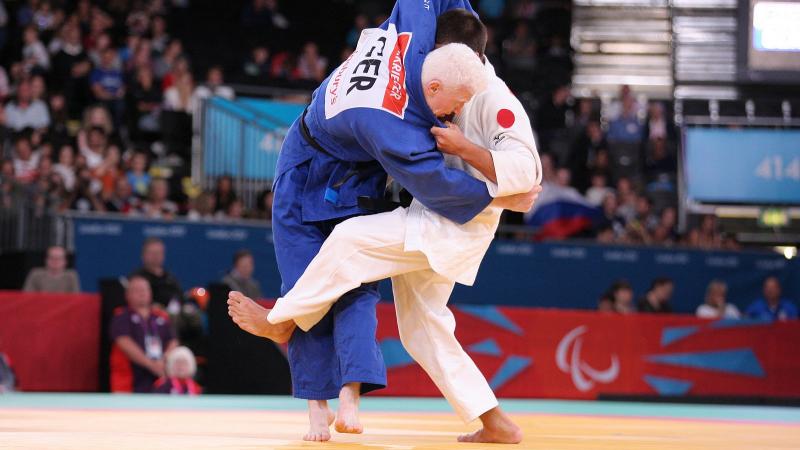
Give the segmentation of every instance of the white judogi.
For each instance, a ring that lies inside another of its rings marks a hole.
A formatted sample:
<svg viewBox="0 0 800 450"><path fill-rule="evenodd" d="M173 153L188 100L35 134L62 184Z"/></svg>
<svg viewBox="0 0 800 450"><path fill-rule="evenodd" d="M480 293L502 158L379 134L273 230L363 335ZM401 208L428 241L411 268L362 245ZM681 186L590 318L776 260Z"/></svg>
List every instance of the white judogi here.
<svg viewBox="0 0 800 450"><path fill-rule="evenodd" d="M398 208L391 212L348 219L336 227L292 290L277 302L267 318L273 324L293 319L300 328L307 331L321 319L340 296L364 283L391 277L401 340L409 353L426 371L463 420L468 423L498 404L486 380L454 336L455 319L446 305L456 282L471 286L498 225L502 209L490 206L468 223L460 225L437 214L414 199L409 208ZM497 77L492 66L485 62L489 85L487 89L470 100L455 120L469 140L491 151L498 183L493 183L458 157L447 155L447 165L460 168L485 181L491 195L497 197L527 192L541 182L541 166L529 120L522 106L502 80Z"/></svg>

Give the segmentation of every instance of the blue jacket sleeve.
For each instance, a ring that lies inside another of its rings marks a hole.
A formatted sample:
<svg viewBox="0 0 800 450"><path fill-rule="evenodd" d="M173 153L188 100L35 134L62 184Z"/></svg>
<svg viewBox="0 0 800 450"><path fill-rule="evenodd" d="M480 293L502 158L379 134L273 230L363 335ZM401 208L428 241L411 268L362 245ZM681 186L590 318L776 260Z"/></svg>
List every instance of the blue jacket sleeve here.
<svg viewBox="0 0 800 450"><path fill-rule="evenodd" d="M406 132L388 133L385 127L381 127L379 123L366 126L354 126L353 132L362 147L373 156L394 179L424 205L440 215L460 224L468 222L487 207L492 200L485 183L460 170L446 167L443 156L435 147L435 143L426 130L417 130L408 125Z"/></svg>

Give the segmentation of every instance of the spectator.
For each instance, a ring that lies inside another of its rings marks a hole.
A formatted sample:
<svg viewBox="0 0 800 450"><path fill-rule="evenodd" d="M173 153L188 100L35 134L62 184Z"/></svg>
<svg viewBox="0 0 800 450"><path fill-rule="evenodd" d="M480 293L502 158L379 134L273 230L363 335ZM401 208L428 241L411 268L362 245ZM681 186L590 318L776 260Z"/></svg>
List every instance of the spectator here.
<svg viewBox="0 0 800 450"><path fill-rule="evenodd" d="M67 269L67 260L65 248L58 246L52 246L47 249L45 267L35 268L30 271L24 283L23 290L27 292L70 293L76 293L80 292L80 286L78 277L76 272L71 269Z"/></svg>
<svg viewBox="0 0 800 450"><path fill-rule="evenodd" d="M717 280L712 280L707 287L705 298L705 303L698 306L696 313L697 317L711 319L739 319L741 316L740 312L736 306L726 302L727 286L724 282Z"/></svg>
<svg viewBox="0 0 800 450"><path fill-rule="evenodd" d="M237 199L230 203L228 208L225 212L225 217L232 219L240 219L244 218L244 206L241 200Z"/></svg>
<svg viewBox="0 0 800 450"><path fill-rule="evenodd" d="M179 282L176 277L164 268L165 254L165 247L163 241L157 238L147 238L144 243L142 249L142 266L131 275L144 277L149 282L152 292L153 301L166 307L170 313L177 312L180 307L182 293Z"/></svg>
<svg viewBox="0 0 800 450"><path fill-rule="evenodd" d="M90 84L94 97L109 109L112 113L115 126L118 127L122 122L124 111L124 101L126 89L122 73L117 62L117 54L115 49L108 48L102 51L100 64L91 72L90 79Z"/></svg>
<svg viewBox="0 0 800 450"><path fill-rule="evenodd" d="M616 312L614 307L614 303L611 297L610 298L607 294L603 294L605 295L601 296L598 302L598 309L597 307L598 312L608 313L612 313Z"/></svg>
<svg viewBox="0 0 800 450"><path fill-rule="evenodd" d="M625 143L640 143L643 135L643 128L639 120L636 109L637 105L632 96L628 96L622 99L622 112L620 116L610 122L607 137L609 141Z"/></svg>
<svg viewBox="0 0 800 450"><path fill-rule="evenodd" d="M262 298L262 292L258 281L253 278L254 266L254 259L250 250L240 250L235 253L233 260L233 267L228 274L226 274L222 280L231 290L241 292L248 297L255 299Z"/></svg>
<svg viewBox="0 0 800 450"><path fill-rule="evenodd" d="M249 59L243 64L243 72L246 76L264 81L270 76L269 51L267 47L262 45L260 45L253 48Z"/></svg>
<svg viewBox="0 0 800 450"><path fill-rule="evenodd" d="M24 184L28 184L34 181L37 176L37 168L39 164L40 156L40 152L34 152L32 148L30 138L24 134L19 136L15 139L13 165L15 174L17 181Z"/></svg>
<svg viewBox="0 0 800 450"><path fill-rule="evenodd" d="M153 299L151 289L147 279L141 276L135 275L129 277L125 295L127 303L127 308L117 311L110 324L110 334L113 344L111 359L111 392L129 392L146 393L151 392L154 382L165 375L165 366L164 355L178 346L169 318L163 311L152 306Z"/></svg>
<svg viewBox="0 0 800 450"><path fill-rule="evenodd" d="M747 309L745 314L749 317L757 319L777 321L794 320L798 318L798 311L796 305L789 300L781 297L782 290L778 278L774 276L767 277L763 284L763 297L758 299L751 303Z"/></svg>
<svg viewBox="0 0 800 450"><path fill-rule="evenodd" d="M273 194L271 190L267 189L260 194L257 199L256 210L252 218L264 220L271 221L272 217Z"/></svg>
<svg viewBox="0 0 800 450"><path fill-rule="evenodd" d="M197 110L197 99L193 96L194 90L194 82L191 73L187 72L176 79L174 84L165 91L164 96L164 107L166 110L186 113L191 114Z"/></svg>
<svg viewBox="0 0 800 450"><path fill-rule="evenodd" d="M49 70L50 66L50 59L46 48L39 39L37 28L31 25L25 28L23 35L24 46L22 50L22 57L24 69L26 72L30 73L36 70L43 71Z"/></svg>
<svg viewBox="0 0 800 450"><path fill-rule="evenodd" d="M174 395L198 395L203 391L200 387L193 379L196 372L196 360L194 355L188 347L183 346L179 346L166 353L165 376L157 380L153 387L153 393L169 394Z"/></svg>
<svg viewBox="0 0 800 450"><path fill-rule="evenodd" d="M218 178L215 194L216 211L227 211L228 207L238 198L236 193L233 188L233 179L229 176L226 175Z"/></svg>
<svg viewBox="0 0 800 450"><path fill-rule="evenodd" d="M91 170L96 170L102 165L108 144L108 138L103 128L99 126L93 126L87 131L81 130L78 135L78 144L81 154L86 160L87 167Z"/></svg>
<svg viewBox="0 0 800 450"><path fill-rule="evenodd" d="M321 82L327 76L327 59L319 55L317 44L313 42L307 42L304 46L301 54L298 59L296 67L299 79L313 81L317 83Z"/></svg>
<svg viewBox="0 0 800 450"><path fill-rule="evenodd" d="M670 302L674 287L672 280L665 278L657 278L652 283L650 288L645 295L638 301L638 311L646 313L672 313Z"/></svg>
<svg viewBox="0 0 800 450"><path fill-rule="evenodd" d="M353 26L348 32L345 41L348 47L355 48L358 41L363 30L369 26L369 20L366 14L359 14L355 17Z"/></svg>
<svg viewBox="0 0 800 450"><path fill-rule="evenodd" d="M69 145L65 145L60 148L58 158L58 163L53 166L53 171L61 176L65 189L70 192L74 189L76 178L74 164L75 157L73 148Z"/></svg>
<svg viewBox="0 0 800 450"><path fill-rule="evenodd" d="M69 209L82 212L99 211L104 211L104 206L101 200L97 195L99 188L91 175L91 171L87 168L83 166L77 173L75 189L67 202Z"/></svg>
<svg viewBox="0 0 800 450"><path fill-rule="evenodd" d="M0 394L14 392L17 386L17 380L10 360L4 352L0 352ZM0 2L0 8L2 8L2 2Z"/></svg>
<svg viewBox="0 0 800 450"><path fill-rule="evenodd" d="M130 169L127 174L128 180L133 189L133 191L138 197L145 198L150 190L151 177L147 171L148 159L147 155L142 152L136 152L131 158L130 165Z"/></svg>
<svg viewBox="0 0 800 450"><path fill-rule="evenodd" d="M50 124L50 117L45 103L40 100L33 100L32 95L30 81L24 80L18 85L16 101L9 103L6 107L6 122L8 127L16 131L20 131L25 128L42 129L47 128Z"/></svg>
<svg viewBox="0 0 800 450"><path fill-rule="evenodd" d="M644 113L643 107L635 98L629 85L621 85L619 91L618 98L611 103L608 108L607 114L606 114L609 120L616 120L623 114L624 104L626 100L630 100L632 102L635 115L638 117Z"/></svg>
<svg viewBox="0 0 800 450"><path fill-rule="evenodd" d="M677 226L677 210L673 207L667 207L662 210L658 225L653 233L653 241L660 244L671 244L676 243L678 239Z"/></svg>
<svg viewBox="0 0 800 450"><path fill-rule="evenodd" d="M213 193L208 192L204 192L194 199L193 206L187 214L187 219L194 221L198 221L213 220L217 217L215 213L215 197Z"/></svg>
<svg viewBox="0 0 800 450"><path fill-rule="evenodd" d="M503 42L504 61L511 67L518 69L530 70L534 68L536 63L537 43L531 36L528 24L524 21L520 21L514 29L514 34Z"/></svg>
<svg viewBox="0 0 800 450"><path fill-rule="evenodd" d="M628 282L624 280L617 280L610 288L607 294L608 297L611 298L614 304L614 310L618 313L623 314L627 314L635 312L633 301L634 294L632 288Z"/></svg>
<svg viewBox="0 0 800 450"><path fill-rule="evenodd" d="M199 86L194 90L192 102L195 108L192 112L195 115L199 114L202 104L202 100L216 96L224 98L229 100L233 100L235 96L235 92L231 87L224 84L224 76L221 66L213 66L208 70L207 77L205 84Z"/></svg>
<svg viewBox="0 0 800 450"><path fill-rule="evenodd" d="M567 164L574 176L574 187L583 193L586 189L590 172L596 167L599 151L609 148L608 147L599 122L595 121L588 122L584 131L572 146L569 155ZM563 116L564 112L557 113L562 116L554 125L563 124Z"/></svg>
<svg viewBox="0 0 800 450"><path fill-rule="evenodd" d="M121 163L121 156L118 147L111 145L106 148L104 158L102 163L93 173L93 177L99 181L101 186L101 192L103 199L108 198L115 189L116 180L122 176Z"/></svg>
<svg viewBox="0 0 800 450"><path fill-rule="evenodd" d="M136 131L143 133L155 133L159 131L160 127L160 111L163 100L162 92L155 82L153 73L150 67L146 66L136 69L136 79L129 91L129 107L131 124Z"/></svg>
<svg viewBox="0 0 800 450"><path fill-rule="evenodd" d="M586 198L589 203L598 206L602 205L607 195L612 194L613 196L613 191L607 184L607 176L601 172L597 172L591 175L591 187L586 192Z"/></svg>
<svg viewBox="0 0 800 450"><path fill-rule="evenodd" d="M178 211L177 205L169 199L169 186L166 179L159 178L151 180L150 189L148 199L142 204L142 211L145 216L152 218L157 218L172 219L177 215Z"/></svg>
<svg viewBox="0 0 800 450"><path fill-rule="evenodd" d="M109 212L116 212L126 214L130 214L138 211L140 206L140 201L134 194L130 183L127 177L120 177L116 179L113 193L108 197L105 203L105 209Z"/></svg>
<svg viewBox="0 0 800 450"><path fill-rule="evenodd" d="M165 18L161 16L154 16L151 21L151 38L150 38L152 50L157 54L163 54L167 48L167 47L170 42L170 38L167 32L167 24Z"/></svg>
<svg viewBox="0 0 800 450"><path fill-rule="evenodd" d="M562 85L555 89L548 100L539 108L536 119L536 130L541 134L549 135L556 131L566 129L566 115L568 108L567 103L570 97L570 90L568 85Z"/></svg>

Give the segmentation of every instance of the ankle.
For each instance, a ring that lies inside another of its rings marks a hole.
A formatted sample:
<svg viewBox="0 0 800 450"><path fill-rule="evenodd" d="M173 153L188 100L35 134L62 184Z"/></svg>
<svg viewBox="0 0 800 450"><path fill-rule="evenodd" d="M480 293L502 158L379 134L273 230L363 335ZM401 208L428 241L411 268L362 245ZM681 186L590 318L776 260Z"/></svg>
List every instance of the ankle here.
<svg viewBox="0 0 800 450"><path fill-rule="evenodd" d="M308 400L308 407L310 411L328 410L328 405L327 400Z"/></svg>

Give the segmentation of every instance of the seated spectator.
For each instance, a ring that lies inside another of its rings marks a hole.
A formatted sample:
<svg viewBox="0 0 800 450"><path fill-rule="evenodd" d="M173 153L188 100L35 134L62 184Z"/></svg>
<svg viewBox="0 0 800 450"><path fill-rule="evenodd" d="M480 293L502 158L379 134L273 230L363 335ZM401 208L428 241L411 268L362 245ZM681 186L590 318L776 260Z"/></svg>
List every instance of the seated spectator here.
<svg viewBox="0 0 800 450"><path fill-rule="evenodd" d="M269 51L267 47L262 45L260 45L253 48L249 59L243 64L243 72L246 76L264 81L270 76Z"/></svg>
<svg viewBox="0 0 800 450"><path fill-rule="evenodd" d="M126 89L125 83L122 72L117 62L117 54L115 48L108 48L102 51L100 64L90 73L90 84L94 97L108 108L112 113L115 126L119 127L122 122L124 111L124 101Z"/></svg>
<svg viewBox="0 0 800 450"><path fill-rule="evenodd" d="M673 207L665 207L660 214L660 219L658 225L653 232L653 242L660 244L673 244L677 242L679 238L677 230L677 210Z"/></svg>
<svg viewBox="0 0 800 450"><path fill-rule="evenodd" d="M134 275L129 278L125 294L127 307L116 312L110 324L110 336L113 343L110 361L111 369L111 392L126 392L147 393L152 392L154 382L165 375L165 367L164 354L179 346L169 318L164 312L152 305L152 294L148 280L141 276Z"/></svg>
<svg viewBox="0 0 800 450"><path fill-rule="evenodd" d="M176 78L174 84L164 92L164 108L169 111L182 112L188 114L192 114L197 109L196 100L193 96L194 88L194 82L191 73L187 72Z"/></svg>
<svg viewBox="0 0 800 450"><path fill-rule="evenodd" d="M58 246L53 246L47 249L45 267L35 268L30 271L25 281L23 290L27 292L70 293L75 293L80 292L80 283L76 272L71 269L67 269L67 260L65 248Z"/></svg>
<svg viewBox="0 0 800 450"><path fill-rule="evenodd" d="M36 27L31 25L25 28L23 35L24 45L22 51L22 60L25 71L29 73L35 70L46 71L50 69L50 60L49 55L45 46L39 39L39 35Z"/></svg>
<svg viewBox="0 0 800 450"><path fill-rule="evenodd" d="M195 221L200 221L213 220L219 217L215 212L215 197L213 193L207 192L203 192L192 201L192 205L187 214L188 220Z"/></svg>
<svg viewBox="0 0 800 450"><path fill-rule="evenodd" d="M102 165L108 144L108 137L104 129L99 126L93 126L87 131L81 130L78 134L78 145L81 155L85 156L87 167L91 170L96 170Z"/></svg>
<svg viewBox="0 0 800 450"><path fill-rule="evenodd" d="M153 73L150 67L147 66L139 68L136 72L136 79L129 91L130 116L131 122L137 131L147 133L153 133L158 132L160 128L159 117L160 110L163 100L162 92L155 82Z"/></svg>
<svg viewBox="0 0 800 450"><path fill-rule="evenodd" d="M626 99L632 101L634 113L638 116L644 113L644 106L637 101L634 96L629 85L621 85L618 97L609 106L607 113L608 120L614 120L618 118L623 114L624 104Z"/></svg>
<svg viewBox="0 0 800 450"><path fill-rule="evenodd" d="M148 198L142 205L142 211L145 216L152 218L157 218L172 219L177 215L178 211L177 205L169 199L169 186L166 179L153 179L150 185L150 189Z"/></svg>
<svg viewBox="0 0 800 450"><path fill-rule="evenodd" d="M75 184L74 155L74 149L68 145L64 145L59 149L58 162L53 167L53 172L60 175L67 191L73 191Z"/></svg>
<svg viewBox="0 0 800 450"><path fill-rule="evenodd" d="M114 190L105 202L105 207L106 211L127 214L138 212L140 205L140 201L134 194L130 183L127 177L120 177L116 179Z"/></svg>
<svg viewBox="0 0 800 450"><path fill-rule="evenodd" d="M590 171L595 168L598 156L598 152L608 147L599 122L595 121L588 122L584 131L571 147L567 163L574 176L574 181L573 186L583 193L586 189Z"/></svg>
<svg viewBox="0 0 800 450"><path fill-rule="evenodd" d="M104 211L104 206L102 200L98 195L100 188L97 184L97 180L94 180L89 169L84 167L77 171L76 183L75 188L67 202L69 209L81 212Z"/></svg>
<svg viewBox="0 0 800 450"><path fill-rule="evenodd" d="M241 250L236 252L233 259L233 267L230 271L222 280L231 290L241 292L248 297L255 299L262 298L262 292L258 281L253 278L254 266L254 259L250 250Z"/></svg>
<svg viewBox="0 0 800 450"><path fill-rule="evenodd" d="M213 66L208 70L207 75L206 82L195 89L194 95L198 106L200 105L200 99L204 99L217 96L230 100L234 99L235 93L231 87L224 84L224 74L221 66Z"/></svg>
<svg viewBox="0 0 800 450"><path fill-rule="evenodd" d="M18 86L16 100L7 104L5 109L7 126L15 131L20 131L26 128L41 129L47 128L50 124L50 117L46 104L40 100L33 100L32 95L30 81L22 80Z"/></svg>
<svg viewBox="0 0 800 450"><path fill-rule="evenodd" d="M188 347L183 346L179 346L166 353L165 376L158 379L154 384L152 392L155 393L175 395L199 395L203 390L193 379L196 373L196 360L193 353Z"/></svg>
<svg viewBox="0 0 800 450"><path fill-rule="evenodd" d="M225 212L225 216L229 219L244 219L244 206L241 200L237 199L230 203L229 207Z"/></svg>
<svg viewBox="0 0 800 450"><path fill-rule="evenodd" d="M717 280L712 280L707 287L705 298L705 303L698 306L696 313L697 317L711 319L738 319L742 316L736 305L731 304L726 302L727 286L724 282Z"/></svg>
<svg viewBox="0 0 800 450"><path fill-rule="evenodd" d="M182 292L180 285L176 277L164 268L165 254L165 247L163 241L157 238L147 238L144 243L142 249L142 267L135 271L131 276L140 276L149 281L152 292L153 301L166 307L170 312L177 311L180 307Z"/></svg>
<svg viewBox="0 0 800 450"><path fill-rule="evenodd" d="M106 148L103 161L99 167L93 171L93 176L101 183L101 196L105 199L109 197L115 188L116 180L122 176L121 161L121 155L118 147L111 145Z"/></svg>
<svg viewBox="0 0 800 450"><path fill-rule="evenodd" d="M10 360L5 353L0 352L0 394L14 392L17 386L17 380Z"/></svg>
<svg viewBox="0 0 800 450"><path fill-rule="evenodd" d="M264 220L271 221L272 217L273 193L269 188L259 194L257 200L256 209L253 213L251 217L255 219L259 219Z"/></svg>
<svg viewBox="0 0 800 450"><path fill-rule="evenodd" d="M133 189L133 191L138 197L145 198L150 190L151 177L147 171L148 158L146 154L142 152L137 152L131 157L130 168L127 174L128 180Z"/></svg>
<svg viewBox="0 0 800 450"><path fill-rule="evenodd" d="M670 302L674 287L673 281L667 278L657 278L652 283L650 288L645 295L639 301L637 305L639 312L650 313L671 313L672 309Z"/></svg>
<svg viewBox="0 0 800 450"><path fill-rule="evenodd" d="M32 150L30 138L26 135L22 134L15 139L13 165L15 174L17 181L24 184L28 184L34 181L38 174L37 169L40 158L40 153Z"/></svg>
<svg viewBox="0 0 800 450"><path fill-rule="evenodd" d="M586 199L592 204L598 206L602 205L607 195L613 194L613 190L607 185L607 177L603 172L599 172L592 174L590 187L586 191Z"/></svg>
<svg viewBox="0 0 800 450"><path fill-rule="evenodd" d="M238 197L233 187L233 179L229 176L225 175L217 179L215 194L216 211L221 211L225 212L228 208Z"/></svg>
<svg viewBox="0 0 800 450"><path fill-rule="evenodd" d="M781 297L781 286L778 278L774 276L767 277L763 284L763 297L756 300L748 306L745 313L748 317L756 319L777 321L794 320L798 318L798 310L795 304L789 300Z"/></svg>
<svg viewBox="0 0 800 450"><path fill-rule="evenodd" d="M634 294L632 288L628 282L624 280L618 280L610 287L608 292L606 295L613 301L614 309L617 313L624 314L634 313L635 311L633 303Z"/></svg>
<svg viewBox="0 0 800 450"><path fill-rule="evenodd" d="M674 175L677 171L677 158L671 153L667 147L667 141L662 138L657 138L650 141L647 147L647 153L645 161L645 173L648 180L657 180L660 175Z"/></svg>
<svg viewBox="0 0 800 450"><path fill-rule="evenodd" d="M616 312L614 308L614 303L610 296L605 294L598 300L598 309L597 307L598 312L608 313L612 313Z"/></svg>
<svg viewBox="0 0 800 450"><path fill-rule="evenodd" d="M607 139L613 142L636 143L640 143L643 135L643 128L637 115L636 104L632 96L626 96L622 102L622 112L620 116L614 120L610 121L607 135Z"/></svg>
<svg viewBox="0 0 800 450"><path fill-rule="evenodd" d="M304 46L302 52L298 58L296 68L299 79L313 81L317 83L321 82L327 74L327 67L328 63L327 58L320 56L317 44L313 42L307 42Z"/></svg>

